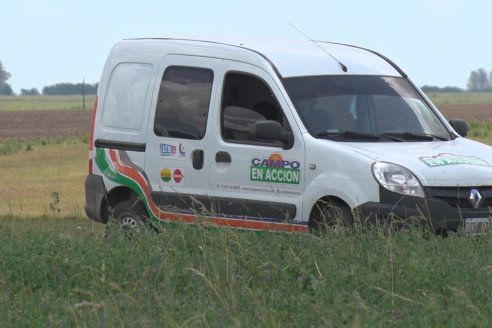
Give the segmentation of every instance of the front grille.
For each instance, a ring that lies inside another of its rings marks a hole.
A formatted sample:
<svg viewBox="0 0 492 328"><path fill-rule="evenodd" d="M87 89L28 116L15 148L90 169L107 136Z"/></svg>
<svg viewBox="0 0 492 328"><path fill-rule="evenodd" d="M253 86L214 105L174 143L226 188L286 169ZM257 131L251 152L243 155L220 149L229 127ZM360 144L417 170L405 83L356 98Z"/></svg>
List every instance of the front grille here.
<svg viewBox="0 0 492 328"><path fill-rule="evenodd" d="M473 208L469 201L470 193L471 189L477 189L482 197L482 202L479 208L483 208L492 207L492 186L486 186L484 187L432 187L426 188L426 194L429 195L429 198L441 200L445 202L449 205L455 208L468 209L473 209Z"/></svg>

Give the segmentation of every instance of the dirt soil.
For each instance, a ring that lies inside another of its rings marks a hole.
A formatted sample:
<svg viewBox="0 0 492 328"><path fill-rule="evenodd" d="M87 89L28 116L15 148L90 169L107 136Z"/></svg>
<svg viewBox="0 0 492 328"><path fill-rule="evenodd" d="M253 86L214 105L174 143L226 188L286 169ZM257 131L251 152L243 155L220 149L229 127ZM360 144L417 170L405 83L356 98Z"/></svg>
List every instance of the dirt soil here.
<svg viewBox="0 0 492 328"><path fill-rule="evenodd" d="M35 111L26 111L4 112L0 111L0 141L9 138L20 138L26 140L32 140L73 137L81 137L89 134L92 110L37 110ZM443 105L439 106L440 110L447 119L458 118L476 121L492 121L492 104L488 105Z"/></svg>
<svg viewBox="0 0 492 328"><path fill-rule="evenodd" d="M448 120L456 118L464 119L468 121L478 121L482 122L487 121L492 121L492 104L484 104L480 105L443 105L437 106L441 112Z"/></svg>
<svg viewBox="0 0 492 328"><path fill-rule="evenodd" d="M9 138L17 138L27 140L32 140L75 137L81 137L87 135L90 131L90 127L92 110L37 110L35 111L22 111L4 112L0 111L0 141Z"/></svg>

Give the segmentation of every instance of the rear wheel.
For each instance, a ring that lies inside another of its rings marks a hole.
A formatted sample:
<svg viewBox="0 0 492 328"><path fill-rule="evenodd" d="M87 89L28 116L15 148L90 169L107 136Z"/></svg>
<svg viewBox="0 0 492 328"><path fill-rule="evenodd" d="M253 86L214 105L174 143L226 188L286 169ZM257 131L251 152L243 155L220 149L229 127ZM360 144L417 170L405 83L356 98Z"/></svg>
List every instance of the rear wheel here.
<svg viewBox="0 0 492 328"><path fill-rule="evenodd" d="M112 216L114 220L123 231L127 237L131 238L135 233L139 233L146 226L151 224L148 214L144 205L140 200L128 200L118 203L113 209ZM108 237L109 235L108 227L107 227L105 236Z"/></svg>
<svg viewBox="0 0 492 328"><path fill-rule="evenodd" d="M316 203L311 212L309 223L310 232L317 234L325 234L331 232L337 233L350 230L353 226L354 220L350 207L343 203L330 200L321 200Z"/></svg>

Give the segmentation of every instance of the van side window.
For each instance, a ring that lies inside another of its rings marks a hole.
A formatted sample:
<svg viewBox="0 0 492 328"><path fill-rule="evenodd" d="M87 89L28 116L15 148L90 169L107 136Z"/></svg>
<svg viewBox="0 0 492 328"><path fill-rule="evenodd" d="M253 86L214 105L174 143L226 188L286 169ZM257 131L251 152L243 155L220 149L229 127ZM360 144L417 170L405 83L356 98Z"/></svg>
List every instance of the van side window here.
<svg viewBox="0 0 492 328"><path fill-rule="evenodd" d="M104 99L102 122L104 126L119 130L124 129L137 131L141 129L146 97L148 92L148 87L153 68L151 64L137 63L119 63L111 73L110 78Z"/></svg>
<svg viewBox="0 0 492 328"><path fill-rule="evenodd" d="M270 120L276 121L283 127L285 131L291 131L286 118L283 113L281 108L271 90L264 81L254 76L233 72L227 74L225 78L222 100L221 111L221 128L222 138L226 141L236 143L258 144L276 146L282 146L282 142L273 140L262 140L255 137L255 122Z"/></svg>
<svg viewBox="0 0 492 328"><path fill-rule="evenodd" d="M164 72L160 87L157 103L156 113L154 123L154 133L158 136L189 139L202 139L205 134L213 80L213 74L212 70L203 68L176 66L170 66Z"/></svg>

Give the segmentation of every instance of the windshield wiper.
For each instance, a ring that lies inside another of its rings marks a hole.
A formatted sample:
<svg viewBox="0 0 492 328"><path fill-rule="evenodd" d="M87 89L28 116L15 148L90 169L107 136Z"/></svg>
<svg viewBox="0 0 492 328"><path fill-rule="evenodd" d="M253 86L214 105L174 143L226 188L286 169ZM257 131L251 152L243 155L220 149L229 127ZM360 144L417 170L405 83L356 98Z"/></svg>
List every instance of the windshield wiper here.
<svg viewBox="0 0 492 328"><path fill-rule="evenodd" d="M351 131L345 131L341 132L337 131L326 131L324 132L320 132L315 136L319 138L323 137L338 136L345 138L356 139L362 139L379 140L380 136L376 134L367 133Z"/></svg>
<svg viewBox="0 0 492 328"><path fill-rule="evenodd" d="M392 140L403 141L409 139L413 140L430 141L437 139L443 141L447 141L448 139L442 136L435 135L424 133L402 132L385 132L387 133L383 133L379 136L386 137L394 139Z"/></svg>

